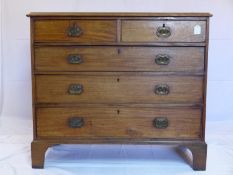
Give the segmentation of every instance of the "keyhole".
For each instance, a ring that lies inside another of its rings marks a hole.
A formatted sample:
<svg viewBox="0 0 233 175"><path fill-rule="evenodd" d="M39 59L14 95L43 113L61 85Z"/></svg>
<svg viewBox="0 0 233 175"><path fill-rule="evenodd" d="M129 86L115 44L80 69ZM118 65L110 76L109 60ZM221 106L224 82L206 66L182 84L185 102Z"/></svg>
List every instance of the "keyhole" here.
<svg viewBox="0 0 233 175"><path fill-rule="evenodd" d="M121 53L121 49L119 48L117 49L118 55Z"/></svg>
<svg viewBox="0 0 233 175"><path fill-rule="evenodd" d="M118 116L120 114L120 110L118 108L117 112Z"/></svg>
<svg viewBox="0 0 233 175"><path fill-rule="evenodd" d="M117 78L117 82L121 81L120 80L120 78Z"/></svg>

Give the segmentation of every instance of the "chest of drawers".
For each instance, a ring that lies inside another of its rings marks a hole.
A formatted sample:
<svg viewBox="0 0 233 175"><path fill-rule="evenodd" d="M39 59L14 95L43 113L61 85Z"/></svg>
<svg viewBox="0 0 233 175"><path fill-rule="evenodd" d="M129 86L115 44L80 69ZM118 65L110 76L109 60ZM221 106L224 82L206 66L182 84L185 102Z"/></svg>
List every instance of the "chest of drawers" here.
<svg viewBox="0 0 233 175"><path fill-rule="evenodd" d="M180 153L184 154L186 149L190 150L192 154L191 164L194 170L204 170L206 166L206 160L207 146L205 142L205 124L206 90L208 46L209 14L204 13L30 13L31 23L32 86L33 98L33 112L34 138L31 149L32 157L32 168L43 168L45 153L48 147L59 144L107 143L116 144L153 144L176 145Z"/></svg>

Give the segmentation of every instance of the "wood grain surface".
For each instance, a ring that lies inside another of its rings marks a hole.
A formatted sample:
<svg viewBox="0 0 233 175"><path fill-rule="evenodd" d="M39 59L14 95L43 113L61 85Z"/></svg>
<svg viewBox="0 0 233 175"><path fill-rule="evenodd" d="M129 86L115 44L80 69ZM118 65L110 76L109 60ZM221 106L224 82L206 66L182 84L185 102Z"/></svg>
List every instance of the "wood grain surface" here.
<svg viewBox="0 0 233 175"><path fill-rule="evenodd" d="M187 148L192 152L193 158L191 164L194 170L204 170L206 166L206 160L207 146L205 142L206 91L207 77L209 22L210 13L96 13L34 12L27 15L31 17L31 38L33 121L32 163L32 168L43 168L45 153L49 147L58 144L100 143L159 144L172 144ZM168 127L161 129L157 128L152 124L157 117L167 118L168 122ZM170 62L166 65L158 65L154 60L159 54L168 55ZM80 117L84 122L81 128L72 128L68 121L74 117ZM156 34L158 27L169 27L171 35L167 37L160 37ZM166 95L160 95L154 92L157 85L168 87L170 92ZM82 85L82 90L79 95L71 94L69 90L70 86L76 84ZM80 64L71 64L68 60L69 55L78 55L81 59ZM81 34L73 37L68 34L73 25L81 29Z"/></svg>
<svg viewBox="0 0 233 175"><path fill-rule="evenodd" d="M206 12L198 13L159 13L147 12L149 13L141 12L134 13L130 12L119 13L113 12L90 12L32 12L26 15L29 17L57 17L57 18L62 16L63 17L104 17L145 17L197 17L209 17L213 15L211 14Z"/></svg>
<svg viewBox="0 0 233 175"><path fill-rule="evenodd" d="M204 42L205 40L206 26L206 22L204 21L156 21L150 20L146 21L140 20L141 21L133 20L123 20L122 23L122 42ZM164 25L171 29L171 34L168 38L158 37L156 34L158 27L162 27ZM194 34L194 27L198 25L201 29L200 34Z"/></svg>
<svg viewBox="0 0 233 175"><path fill-rule="evenodd" d="M37 103L114 103L158 103L202 103L202 94L203 78L198 76L123 76L99 76L91 75L87 76L69 75L58 75L60 76L52 75L36 75L36 95ZM69 86L72 84L81 84L83 87L83 93L79 95L70 95L68 92ZM158 95L154 93L155 85L165 84L169 86L169 91L170 91L168 95Z"/></svg>
<svg viewBox="0 0 233 175"><path fill-rule="evenodd" d="M93 46L59 47L49 47L43 46L41 47L35 47L35 70L38 71L117 71L115 72L124 71L164 71L203 72L204 70L204 47L139 47L131 47L97 46ZM160 65L156 64L155 60L156 56L163 54L169 56L170 62L166 65ZM71 55L77 55L81 57L82 61L80 64L70 64L67 58Z"/></svg>
<svg viewBox="0 0 233 175"><path fill-rule="evenodd" d="M126 138L182 138L197 139L200 135L200 124L201 110L197 108L197 109L186 108L182 109L169 109L163 108L159 109L149 108L123 108L125 107L117 108L87 108L37 108L37 133L38 137L71 137L75 138L90 137L108 137L112 138L117 137ZM153 127L153 120L157 117L166 117L169 123L167 128L160 129ZM84 125L80 128L71 128L68 124L68 119L72 117L80 117L84 119Z"/></svg>
<svg viewBox="0 0 233 175"><path fill-rule="evenodd" d="M82 43L89 42L93 43L100 42L112 42L116 41L116 21L112 20L36 20L34 25L35 35L34 33L34 38L36 42L46 42L50 41L50 42L54 41L59 42L73 42ZM73 26L74 24L83 30L81 35L76 37L72 37L68 36L68 32L69 28Z"/></svg>

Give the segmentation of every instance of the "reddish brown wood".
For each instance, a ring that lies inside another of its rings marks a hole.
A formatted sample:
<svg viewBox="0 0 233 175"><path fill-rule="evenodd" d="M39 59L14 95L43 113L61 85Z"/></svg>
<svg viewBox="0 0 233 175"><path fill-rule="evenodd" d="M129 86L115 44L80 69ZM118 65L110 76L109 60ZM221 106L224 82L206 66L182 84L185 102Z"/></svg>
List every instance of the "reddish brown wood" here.
<svg viewBox="0 0 233 175"><path fill-rule="evenodd" d="M204 72L204 47L172 47L168 48L164 47L114 47L92 46L67 47L61 46L59 47L35 47L35 70L38 71L114 71L118 72L123 71L157 71L155 72L163 71L172 72L170 71L193 72ZM163 54L169 56L170 62L166 65L160 65L155 63L156 56ZM69 63L68 58L71 55L77 55L81 57L82 61L80 64L73 64Z"/></svg>
<svg viewBox="0 0 233 175"><path fill-rule="evenodd" d="M185 144L179 147L178 148L178 153L180 153L183 158L188 162L193 169L194 170L206 170L206 166L207 150L207 144L204 142L200 142L202 143L197 143ZM190 152L188 152L189 150ZM190 154L191 153L191 156Z"/></svg>
<svg viewBox="0 0 233 175"><path fill-rule="evenodd" d="M101 72L97 71L95 72L91 71L91 72L82 71L84 72L74 71L76 72L72 71L73 72L66 71L60 72L62 71L35 71L34 75L74 75L72 76L76 75L81 76L81 75L86 76L200 76L202 77L206 74L203 72L172 72L168 71L164 72L140 72L142 71L134 72L125 71L123 72L105 72L107 71Z"/></svg>
<svg viewBox="0 0 233 175"><path fill-rule="evenodd" d="M36 128L35 110L35 92L36 86L35 82L34 69L34 65L35 61L34 56L34 21L32 18L30 21L30 31L31 29L30 37L30 41L31 57L31 74L32 90L32 108L33 124L33 139L36 139L36 133L34 128Z"/></svg>
<svg viewBox="0 0 233 175"><path fill-rule="evenodd" d="M77 16L84 17L113 17L111 16L118 17L211 17L212 15L213 14L207 13L151 13L153 12L147 13L130 13L126 12L122 13L102 13L96 12L92 13L86 12L32 12L26 15L29 17L60 17L79 17Z"/></svg>
<svg viewBox="0 0 233 175"><path fill-rule="evenodd" d="M92 108L84 107L82 108L37 108L37 134L39 138L48 137L77 138L98 138L102 137L113 138L157 138L198 139L200 136L200 116L201 110L198 108L175 109L171 108L136 108L114 107L107 107ZM153 122L156 117L164 117L168 119L169 127L163 129L159 129L153 126ZM68 125L68 120L73 117L79 117L83 118L84 124L81 128L73 128Z"/></svg>
<svg viewBox="0 0 233 175"><path fill-rule="evenodd" d="M208 31L206 35L206 41L205 54L204 65L205 75L204 75L205 77L203 81L204 81L203 86L203 104L204 108L203 106L202 117L202 128L203 132L202 137L202 141L205 141L205 135L206 119L206 99L207 93L206 95L207 89L207 80L208 76L207 78L208 68L208 54L209 38L209 17L207 20L206 31Z"/></svg>
<svg viewBox="0 0 233 175"><path fill-rule="evenodd" d="M37 42L72 42L83 43L90 42L94 43L103 42L112 42L116 41L116 21L110 20L35 20L34 31L35 32L34 36L34 40ZM71 26L75 25L81 29L82 33L78 36L73 37L68 35L68 31Z"/></svg>
<svg viewBox="0 0 233 175"><path fill-rule="evenodd" d="M148 21L150 20L145 21L139 20L141 21L131 20L123 20L122 23L122 42L204 42L205 40L206 27L206 22L204 21L153 21L155 20ZM159 37L156 33L159 27L161 27L164 25L170 28L171 34L169 37ZM194 27L198 25L201 29L201 34L195 35L194 34Z"/></svg>
<svg viewBox="0 0 233 175"><path fill-rule="evenodd" d="M44 163L45 155L46 152L49 147L53 146L53 144L44 142L33 141L31 144L31 152L32 164L32 168L42 168L44 167Z"/></svg>
<svg viewBox="0 0 233 175"><path fill-rule="evenodd" d="M204 141L205 122L207 68L209 23L210 13L31 13L31 29L33 110L34 138L32 144L32 167L43 168L45 152L51 146L59 144L100 143L137 144L170 144L179 145L190 149L193 155L192 166L194 170L204 170L206 165L206 155L207 147ZM86 122L83 130L73 130L67 126L67 119L74 115L82 116ZM154 65L154 55L164 51L172 56L171 62L165 66ZM155 129L152 124L153 119L158 116L167 116L170 124L165 130ZM81 53L85 62L79 66L67 64L66 60L67 54ZM85 86L83 94L72 96L67 94L69 83L81 83ZM156 28L164 24L172 29L171 37L161 39L156 36ZM168 84L170 88L170 94L163 96L157 96L154 92L154 87L158 84ZM68 36L67 29L74 24L78 25L83 32L80 36L74 37ZM201 34L193 35L194 25L201 25Z"/></svg>
<svg viewBox="0 0 233 175"><path fill-rule="evenodd" d="M207 44L205 42L197 43L198 42L193 43L183 42L166 42L168 43L162 42L114 42L107 42L91 43L91 41L89 42L84 43L72 42L35 42L34 45L37 46L139 46L144 47L142 46L150 47L154 46L154 47L158 46L159 47L203 47Z"/></svg>
<svg viewBox="0 0 233 175"><path fill-rule="evenodd" d="M198 76L128 76L96 76L91 74L86 76L78 75L37 75L36 78L37 89L36 90L36 99L38 103L107 103L115 104L130 103L198 103L202 103L202 88L203 78ZM81 84L83 87L83 92L79 95L70 95L68 91L71 84ZM169 94L165 95L159 95L155 93L155 87L160 85L167 85L169 88Z"/></svg>

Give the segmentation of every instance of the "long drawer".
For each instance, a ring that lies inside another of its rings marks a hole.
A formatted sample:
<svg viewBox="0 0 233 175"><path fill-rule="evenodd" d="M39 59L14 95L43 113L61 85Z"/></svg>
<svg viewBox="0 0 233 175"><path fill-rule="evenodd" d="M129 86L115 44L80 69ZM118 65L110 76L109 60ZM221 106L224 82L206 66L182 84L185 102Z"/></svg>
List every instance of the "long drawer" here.
<svg viewBox="0 0 233 175"><path fill-rule="evenodd" d="M111 42L116 42L116 21L112 20L37 20L35 21L34 32L34 38L35 42L66 42L87 43Z"/></svg>
<svg viewBox="0 0 233 175"><path fill-rule="evenodd" d="M36 81L36 99L37 103L202 103L202 99L203 77L201 76L165 76L135 75L100 75L90 74L88 75L38 75L35 77Z"/></svg>
<svg viewBox="0 0 233 175"><path fill-rule="evenodd" d="M123 108L125 107L118 108L114 107L104 108L87 108L84 107L80 108L36 108L37 137L54 137L85 138L89 138L93 137L96 138L100 137L123 138L165 138L188 139L197 139L200 137L201 127L200 123L201 113L201 109L183 108L179 109L165 108Z"/></svg>
<svg viewBox="0 0 233 175"><path fill-rule="evenodd" d="M204 68L204 47L104 47L100 46L82 47L52 47L44 46L42 47L35 47L35 70L40 71L172 71L203 72Z"/></svg>
<svg viewBox="0 0 233 175"><path fill-rule="evenodd" d="M122 23L122 32L121 34L123 43L124 42L203 42L205 41L206 29L206 22L204 21L177 21L163 20L159 21L149 20L123 20Z"/></svg>

